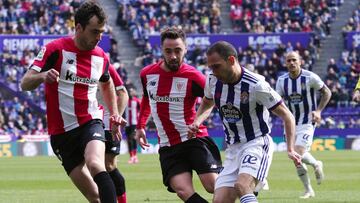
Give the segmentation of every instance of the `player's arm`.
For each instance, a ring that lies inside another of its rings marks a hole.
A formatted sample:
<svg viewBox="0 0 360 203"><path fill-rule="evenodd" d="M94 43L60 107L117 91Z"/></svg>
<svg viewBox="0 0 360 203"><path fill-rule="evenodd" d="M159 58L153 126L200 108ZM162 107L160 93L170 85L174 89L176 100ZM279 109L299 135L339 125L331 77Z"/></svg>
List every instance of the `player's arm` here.
<svg viewBox="0 0 360 203"><path fill-rule="evenodd" d="M38 72L32 69L29 69L23 77L21 81L21 89L25 91L30 91L36 89L40 84L44 82L48 83L52 83L58 80L59 74L55 69L51 69L45 72Z"/></svg>
<svg viewBox="0 0 360 203"><path fill-rule="evenodd" d="M142 84L143 90L143 96L140 104L140 108L138 120L138 123L136 127L136 133L135 138L143 150L144 148L150 146L147 141L146 136L145 129L146 123L149 117L151 112L150 103L146 87L146 81L145 77L141 77Z"/></svg>
<svg viewBox="0 0 360 203"><path fill-rule="evenodd" d="M313 122L318 123L320 123L321 119L321 113L324 108L325 108L328 103L330 99L332 94L329 88L324 84L322 88L319 90L321 94L320 100L318 106L316 110L312 112L312 118Z"/></svg>
<svg viewBox="0 0 360 203"><path fill-rule="evenodd" d="M129 98L128 93L126 89L127 88L122 88L117 90L116 89L117 99L117 103L119 114L119 115L123 115L124 112L128 103Z"/></svg>
<svg viewBox="0 0 360 203"><path fill-rule="evenodd" d="M271 110L274 114L282 119L284 123L286 142L287 146L287 150L289 158L293 160L296 165L300 164L301 163L301 159L300 155L296 153L294 149L295 137L295 121L294 117L290 111L288 109L282 101L281 103Z"/></svg>
<svg viewBox="0 0 360 203"><path fill-rule="evenodd" d="M202 123L208 118L211 113L214 106L214 101L211 99L209 99L204 96L199 107L197 111L196 116L192 124L188 126L188 138L192 138L197 136L195 135L199 132L199 128Z"/></svg>

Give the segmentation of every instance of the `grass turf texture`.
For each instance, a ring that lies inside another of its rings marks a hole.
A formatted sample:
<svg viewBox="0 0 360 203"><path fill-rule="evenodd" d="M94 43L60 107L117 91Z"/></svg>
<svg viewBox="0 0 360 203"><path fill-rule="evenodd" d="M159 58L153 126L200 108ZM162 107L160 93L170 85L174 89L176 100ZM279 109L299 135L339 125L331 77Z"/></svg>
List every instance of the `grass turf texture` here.
<svg viewBox="0 0 360 203"><path fill-rule="evenodd" d="M287 158L286 153L274 153L273 161L268 178L270 189L269 191L261 191L258 198L259 202L320 202L324 203L337 202L360 202L360 159L359 152L353 151L326 151L322 152L313 152L314 156L324 162L325 181L319 187L316 183L312 167L308 167L313 187L317 197L306 200L301 200L297 198L303 191L302 185L290 160ZM0 158L0 202L5 202L14 203L18 202L25 203L56 202L86 202L86 200L70 181L56 157L14 157L10 158ZM119 158L119 167L126 179L127 193L128 203L147 202L181 202L175 194L167 192L166 188L162 184L161 173L157 154L153 155L139 155L140 164L132 165L127 164L128 155L121 155ZM205 193L196 175L195 178L195 185L197 192L211 202L212 195Z"/></svg>

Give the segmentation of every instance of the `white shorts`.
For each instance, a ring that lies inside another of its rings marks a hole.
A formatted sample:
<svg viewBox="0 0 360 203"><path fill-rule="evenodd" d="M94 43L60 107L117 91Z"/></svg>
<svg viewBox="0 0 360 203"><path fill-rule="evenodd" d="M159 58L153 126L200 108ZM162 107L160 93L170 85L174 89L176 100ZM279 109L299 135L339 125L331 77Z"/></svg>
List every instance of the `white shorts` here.
<svg viewBox="0 0 360 203"><path fill-rule="evenodd" d="M295 130L296 136L295 145L301 146L305 148L308 151L310 151L313 140L314 130L315 130L315 126L311 124L304 124L300 125L297 125Z"/></svg>
<svg viewBox="0 0 360 203"><path fill-rule="evenodd" d="M230 146L226 149L225 154L224 168L221 172L216 180L215 189L223 187L233 187L238 178L239 174L244 173L251 175L259 181L263 182L266 178L272 161L273 150L274 150L272 138L268 135L263 137L258 137L251 141L247 143L238 143Z"/></svg>

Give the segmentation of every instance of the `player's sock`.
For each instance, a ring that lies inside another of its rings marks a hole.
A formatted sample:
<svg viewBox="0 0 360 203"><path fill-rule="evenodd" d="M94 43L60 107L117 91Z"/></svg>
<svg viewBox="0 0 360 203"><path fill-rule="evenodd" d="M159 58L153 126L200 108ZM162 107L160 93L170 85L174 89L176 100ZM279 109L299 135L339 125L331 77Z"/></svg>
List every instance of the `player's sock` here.
<svg viewBox="0 0 360 203"><path fill-rule="evenodd" d="M311 183L310 185L310 180L309 176L307 172L308 171L306 166L307 165L303 163L296 167L298 175L303 184L306 191L312 190Z"/></svg>
<svg viewBox="0 0 360 203"><path fill-rule="evenodd" d="M103 203L116 203L116 192L114 184L110 176L107 172L103 171L94 176L93 178L98 187L100 200Z"/></svg>
<svg viewBox="0 0 360 203"><path fill-rule="evenodd" d="M109 174L114 183L116 191L117 199L118 199L118 203L126 203L126 195L125 180L124 178L117 168L110 172L109 173Z"/></svg>
<svg viewBox="0 0 360 203"><path fill-rule="evenodd" d="M202 198L199 194L195 193L189 198L189 199L184 202L187 203L208 203L208 201Z"/></svg>
<svg viewBox="0 0 360 203"><path fill-rule="evenodd" d="M253 194L245 194L247 195L243 195L240 199L240 203L258 203L256 196Z"/></svg>
<svg viewBox="0 0 360 203"><path fill-rule="evenodd" d="M127 201L126 196L126 192L124 192L123 195L119 196L117 196L117 202L120 203L126 203Z"/></svg>
<svg viewBox="0 0 360 203"><path fill-rule="evenodd" d="M315 168L317 164L317 160L308 152L307 152L305 153L304 153L302 158L302 162L310 165Z"/></svg>

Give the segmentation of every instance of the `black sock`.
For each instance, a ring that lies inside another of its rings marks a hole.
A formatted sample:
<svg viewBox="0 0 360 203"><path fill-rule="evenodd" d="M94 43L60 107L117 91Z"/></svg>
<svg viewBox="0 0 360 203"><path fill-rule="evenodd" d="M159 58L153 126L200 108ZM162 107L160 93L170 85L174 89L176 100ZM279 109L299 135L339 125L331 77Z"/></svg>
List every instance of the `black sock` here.
<svg viewBox="0 0 360 203"><path fill-rule="evenodd" d="M199 194L195 193L184 203L208 203L208 201L202 198Z"/></svg>
<svg viewBox="0 0 360 203"><path fill-rule="evenodd" d="M111 179L110 175L107 172L103 171L94 176L93 178L98 187L100 200L103 203L116 203L117 201L114 183L113 182Z"/></svg>
<svg viewBox="0 0 360 203"><path fill-rule="evenodd" d="M117 168L116 167L113 171L109 172L109 174L115 186L116 191L116 195L119 196L120 196L125 193L126 189L125 188L125 182L124 178Z"/></svg>

